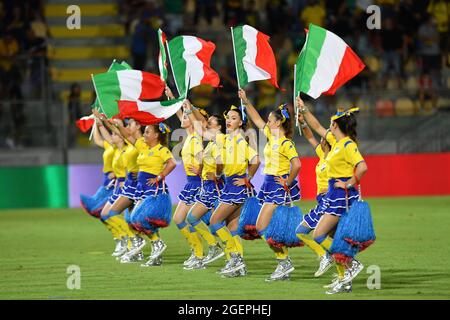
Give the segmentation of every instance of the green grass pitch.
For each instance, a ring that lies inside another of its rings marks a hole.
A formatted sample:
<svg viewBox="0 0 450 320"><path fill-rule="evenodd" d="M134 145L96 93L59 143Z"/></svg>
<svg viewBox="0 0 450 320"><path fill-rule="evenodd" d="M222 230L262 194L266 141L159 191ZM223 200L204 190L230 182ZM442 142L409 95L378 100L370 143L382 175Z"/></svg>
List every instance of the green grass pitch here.
<svg viewBox="0 0 450 320"><path fill-rule="evenodd" d="M161 231L161 235L168 245L162 267L143 268L136 264L119 264L111 255L114 246L111 235L102 224L89 216L80 209L52 210L0 210L0 299L450 299L450 231L450 197L442 197L421 197L369 199L378 239L374 245L359 255L359 259L366 267L354 281L353 293L327 296L322 286L330 282L334 268L320 278L312 277L318 265L314 252L305 247L291 249L290 253L296 268L289 282L268 283L263 280L274 270L275 262L272 252L262 241L244 241L245 259L250 273L246 278L226 279L221 278L215 272L225 264L221 258L204 270L184 271L181 265L188 255L188 246L174 225ZM81 290L67 290L68 265L78 265L81 271ZM366 285L368 277L367 266L378 265L381 272L381 289L369 290ZM313 202L303 201L300 205L304 213L313 206ZM146 256L150 252L147 246L145 250Z"/></svg>

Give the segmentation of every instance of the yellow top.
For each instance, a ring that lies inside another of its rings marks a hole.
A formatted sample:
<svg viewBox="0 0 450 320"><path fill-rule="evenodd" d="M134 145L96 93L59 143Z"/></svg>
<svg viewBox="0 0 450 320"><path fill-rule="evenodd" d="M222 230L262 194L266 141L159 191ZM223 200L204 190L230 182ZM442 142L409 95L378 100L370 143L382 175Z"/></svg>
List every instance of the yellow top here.
<svg viewBox="0 0 450 320"><path fill-rule="evenodd" d="M103 172L105 173L114 171L113 170L112 163L115 151L115 148L107 142L105 141L104 140L103 145L104 151L102 156L103 158Z"/></svg>
<svg viewBox="0 0 450 320"><path fill-rule="evenodd" d="M332 148L333 146L336 142L336 138L334 136L331 132L331 131L328 130L325 137L326 141L329 143Z"/></svg>
<svg viewBox="0 0 450 320"><path fill-rule="evenodd" d="M219 132L216 136L215 141L210 141L204 150L203 155L203 160L202 179L207 180L207 173L211 172L216 174L217 161L216 160L220 155L221 149L222 151L225 135Z"/></svg>
<svg viewBox="0 0 450 320"><path fill-rule="evenodd" d="M181 151L181 155L185 171L188 176L195 176L195 174L189 170L189 165L194 165L198 169L201 164L199 160L196 157L199 153L203 151L202 137L198 133L194 132L194 133L188 135Z"/></svg>
<svg viewBox="0 0 450 320"><path fill-rule="evenodd" d="M138 172L139 170L137 163L137 158L139 154L138 150L133 144L129 143L126 141L127 146L123 155L123 161L126 168L127 172L132 173ZM141 137L137 140L141 139L145 139Z"/></svg>
<svg viewBox="0 0 450 320"><path fill-rule="evenodd" d="M123 157L126 147L124 147L119 149L120 148L115 149L114 156L112 161L112 165L113 171L117 179L118 178L122 178L126 176L126 168L124 164Z"/></svg>
<svg viewBox="0 0 450 320"><path fill-rule="evenodd" d="M319 143L315 149L315 151L318 157L319 157L319 161L316 166L315 170L316 174L317 194L321 194L322 193L327 192L328 186L328 179L326 167L326 160L324 157L324 153Z"/></svg>
<svg viewBox="0 0 450 320"><path fill-rule="evenodd" d="M272 135L268 126L264 126L264 133L267 137L268 141L265 146L264 150L265 162L264 174L271 175L279 176L289 174L291 165L290 161L294 158L298 158L298 154L296 150L295 145L293 141L284 136L278 138Z"/></svg>
<svg viewBox="0 0 450 320"><path fill-rule="evenodd" d="M139 154L137 158L137 164L139 168L139 171L146 172L154 175L158 175L164 170L164 164L170 159L174 157L168 148L159 144L151 148L145 143L144 139L138 139L135 144L135 146L138 150Z"/></svg>
<svg viewBox="0 0 450 320"><path fill-rule="evenodd" d="M243 175L246 173L248 166L248 162L256 156L257 156L257 152L252 148L248 144L244 137L240 134L238 134L233 137L228 134L225 137L224 145L223 145L221 158L223 162L224 167L223 172L228 177L234 175Z"/></svg>
<svg viewBox="0 0 450 320"><path fill-rule="evenodd" d="M356 165L364 160L358 149L356 143L347 136L334 144L326 159L327 163L327 173L328 179L350 177L354 176L354 169Z"/></svg>

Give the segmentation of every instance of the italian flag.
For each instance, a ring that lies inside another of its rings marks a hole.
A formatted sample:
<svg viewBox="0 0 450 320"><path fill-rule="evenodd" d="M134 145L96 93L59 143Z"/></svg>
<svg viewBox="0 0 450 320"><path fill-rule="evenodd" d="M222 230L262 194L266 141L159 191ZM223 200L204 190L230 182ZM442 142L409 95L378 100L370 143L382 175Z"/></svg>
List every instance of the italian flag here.
<svg viewBox="0 0 450 320"><path fill-rule="evenodd" d="M329 31L313 24L310 24L306 40L295 66L295 90L294 95L298 96L301 91L316 99L322 94L333 95L336 90L363 70L365 66L361 60L354 52L340 37Z"/></svg>
<svg viewBox="0 0 450 320"><path fill-rule="evenodd" d="M167 43L168 52L176 86L180 96L186 96L188 90L199 85L208 84L214 87L218 87L220 80L219 76L210 66L211 57L215 49L215 44L193 36L178 36ZM188 82L189 84L189 88L187 88Z"/></svg>
<svg viewBox="0 0 450 320"><path fill-rule="evenodd" d="M93 81L99 103L105 115L109 118L119 113L117 102L119 100L136 100L155 99L160 98L163 92L165 85L159 76L149 73L137 70L121 70L121 71L101 73L93 76Z"/></svg>
<svg viewBox="0 0 450 320"><path fill-rule="evenodd" d="M161 80L165 82L166 82L168 74L167 65L167 59L164 44L167 40L165 33L160 29L158 29L158 36L159 46L160 50L158 58L158 63L160 74Z"/></svg>
<svg viewBox="0 0 450 320"><path fill-rule="evenodd" d="M268 80L274 86L279 88L277 81L277 68L275 56L269 42L270 37L248 25L244 25L235 28L231 28L234 50L237 76L238 80L238 84L240 88L245 87L249 82L263 80Z"/></svg>
<svg viewBox="0 0 450 320"><path fill-rule="evenodd" d="M76 126L84 133L85 133L90 130L93 126L95 121L95 119L93 115L89 115L91 116L85 116L77 120L76 121Z"/></svg>
<svg viewBox="0 0 450 320"><path fill-rule="evenodd" d="M162 101L149 102L137 101L128 101L122 100L118 101L118 104L121 118L132 118L139 122L141 125L145 125L156 124L161 122L167 119L176 113L182 106L184 98L179 99Z"/></svg>
<svg viewBox="0 0 450 320"><path fill-rule="evenodd" d="M109 68L107 72L113 72L121 70L131 70L132 68L131 66L124 61L123 61L120 63L115 60L117 59L114 59ZM96 99L91 107L92 108L94 108L103 112L101 109L100 105L97 98Z"/></svg>

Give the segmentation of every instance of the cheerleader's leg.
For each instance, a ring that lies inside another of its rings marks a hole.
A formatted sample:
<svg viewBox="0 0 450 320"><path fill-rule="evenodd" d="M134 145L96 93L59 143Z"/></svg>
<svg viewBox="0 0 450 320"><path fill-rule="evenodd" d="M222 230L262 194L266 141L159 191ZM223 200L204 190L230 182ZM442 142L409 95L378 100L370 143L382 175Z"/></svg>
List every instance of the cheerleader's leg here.
<svg viewBox="0 0 450 320"><path fill-rule="evenodd" d="M202 203L196 202L191 208L187 216L187 220L204 239L205 239L209 246L214 246L218 243L216 239L212 234L208 226L200 218L209 211Z"/></svg>
<svg viewBox="0 0 450 320"><path fill-rule="evenodd" d="M326 252L324 248L313 239L309 236L309 234L312 230L306 223L304 220L297 228L296 233L297 237L308 247L316 253L318 257L321 257L326 254Z"/></svg>
<svg viewBox="0 0 450 320"><path fill-rule="evenodd" d="M173 220L176 224L182 235L185 237L194 253L197 258L203 258L204 254L203 249L203 245L200 238L198 233L196 231L190 224L186 222L186 218L191 206L188 206L185 202L180 201L174 213Z"/></svg>
<svg viewBox="0 0 450 320"><path fill-rule="evenodd" d="M232 235L235 242L235 245L238 252L242 257L244 256L243 247L240 236L238 234L238 230L237 232L238 227L240 214L242 208L241 204L227 219L227 226L230 231L231 235Z"/></svg>
<svg viewBox="0 0 450 320"><path fill-rule="evenodd" d="M232 204L220 203L216 209L213 213L211 217L210 224L210 228L213 233L216 233L221 240L225 245L225 251L227 255L227 259L231 253L237 253L239 252L236 246L236 242L233 236L227 226L222 223L237 209L237 206Z"/></svg>

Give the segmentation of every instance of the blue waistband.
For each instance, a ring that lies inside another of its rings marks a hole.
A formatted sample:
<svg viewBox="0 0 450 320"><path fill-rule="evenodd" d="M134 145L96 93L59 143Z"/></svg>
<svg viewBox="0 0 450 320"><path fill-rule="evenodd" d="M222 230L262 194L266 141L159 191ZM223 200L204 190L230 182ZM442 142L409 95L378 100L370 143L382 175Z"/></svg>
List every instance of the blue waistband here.
<svg viewBox="0 0 450 320"><path fill-rule="evenodd" d="M340 180L345 182L346 181L352 178L350 177L347 177L343 178L332 178L328 180L328 188L330 189L334 189L334 185L337 180Z"/></svg>
<svg viewBox="0 0 450 320"><path fill-rule="evenodd" d="M145 172L139 171L138 174L138 179L139 181L144 180L146 180L150 178L153 178L158 177L156 175Z"/></svg>
<svg viewBox="0 0 450 320"><path fill-rule="evenodd" d="M231 184L235 181L232 181L236 178L244 178L248 176L245 174L243 175L233 175L225 178L225 183L227 184Z"/></svg>
<svg viewBox="0 0 450 320"><path fill-rule="evenodd" d="M196 182L201 183L201 179L199 175L198 177L197 175L195 176L186 176L187 178L187 182L189 183Z"/></svg>
<svg viewBox="0 0 450 320"><path fill-rule="evenodd" d="M121 178L117 178L116 181L119 182L124 182L125 181L125 177L119 177Z"/></svg>
<svg viewBox="0 0 450 320"><path fill-rule="evenodd" d="M281 176L269 175L265 175L264 182L276 182L275 179L276 178ZM283 175L280 177L286 178L290 175L286 174L284 175Z"/></svg>
<svg viewBox="0 0 450 320"><path fill-rule="evenodd" d="M139 173L132 172L128 172L126 178L128 180L137 180L137 174Z"/></svg>

